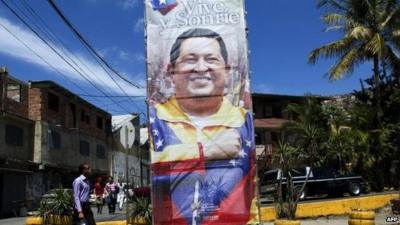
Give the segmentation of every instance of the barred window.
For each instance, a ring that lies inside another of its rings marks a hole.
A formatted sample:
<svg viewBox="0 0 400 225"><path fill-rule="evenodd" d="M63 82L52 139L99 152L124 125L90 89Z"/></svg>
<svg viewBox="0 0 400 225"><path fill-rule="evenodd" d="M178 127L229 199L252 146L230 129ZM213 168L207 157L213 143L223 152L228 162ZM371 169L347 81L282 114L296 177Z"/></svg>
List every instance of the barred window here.
<svg viewBox="0 0 400 225"><path fill-rule="evenodd" d="M96 154L97 158L101 159L105 159L106 158L106 154L105 147L102 145L97 145L96 152Z"/></svg>
<svg viewBox="0 0 400 225"><path fill-rule="evenodd" d="M89 142L82 140L80 142L80 154L84 156L90 156L90 146Z"/></svg>
<svg viewBox="0 0 400 225"><path fill-rule="evenodd" d="M19 146L23 146L23 138L24 132L22 128L12 125L6 125L6 129L5 136L6 144L10 145Z"/></svg>
<svg viewBox="0 0 400 225"><path fill-rule="evenodd" d="M99 116L97 116L97 128L99 129L103 129L103 118Z"/></svg>
<svg viewBox="0 0 400 225"><path fill-rule="evenodd" d="M58 96L51 93L48 93L48 108L56 112L60 111L59 110L59 98Z"/></svg>
<svg viewBox="0 0 400 225"><path fill-rule="evenodd" d="M60 133L55 130L50 130L50 132L49 139L50 137L49 143L50 141L49 145L52 147L50 148L57 149L61 149L61 137Z"/></svg>

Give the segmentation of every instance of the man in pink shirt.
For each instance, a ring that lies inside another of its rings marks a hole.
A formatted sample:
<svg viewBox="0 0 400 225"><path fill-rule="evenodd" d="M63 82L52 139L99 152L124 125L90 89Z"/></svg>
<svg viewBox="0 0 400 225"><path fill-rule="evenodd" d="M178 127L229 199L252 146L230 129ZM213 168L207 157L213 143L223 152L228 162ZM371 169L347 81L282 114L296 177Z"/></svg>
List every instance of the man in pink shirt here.
<svg viewBox="0 0 400 225"><path fill-rule="evenodd" d="M107 194L106 201L108 205L109 213L110 214L114 214L115 212L117 197L118 191L119 193L119 188L117 184L118 183L115 183L112 176L110 176L108 180L108 182L105 187L105 190Z"/></svg>

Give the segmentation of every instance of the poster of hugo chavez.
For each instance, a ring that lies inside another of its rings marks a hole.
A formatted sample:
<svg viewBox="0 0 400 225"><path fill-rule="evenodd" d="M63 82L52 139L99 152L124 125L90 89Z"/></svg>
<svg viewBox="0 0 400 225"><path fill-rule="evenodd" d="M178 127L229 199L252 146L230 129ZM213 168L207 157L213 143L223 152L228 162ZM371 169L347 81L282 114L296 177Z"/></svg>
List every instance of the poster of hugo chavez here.
<svg viewBox="0 0 400 225"><path fill-rule="evenodd" d="M245 18L244 17L244 0L146 0L146 39L149 109L149 129L151 141L152 201L153 211L153 224L160 225L211 225L215 224L234 225L246 224L256 220L258 213L255 196L255 151L254 134L249 85L249 75Z"/></svg>

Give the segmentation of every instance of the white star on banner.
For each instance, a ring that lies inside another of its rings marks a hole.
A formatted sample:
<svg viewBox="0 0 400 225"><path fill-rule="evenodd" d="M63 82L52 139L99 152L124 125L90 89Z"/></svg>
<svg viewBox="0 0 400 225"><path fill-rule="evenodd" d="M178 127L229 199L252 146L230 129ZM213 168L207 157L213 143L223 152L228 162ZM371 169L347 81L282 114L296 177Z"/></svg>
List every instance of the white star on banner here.
<svg viewBox="0 0 400 225"><path fill-rule="evenodd" d="M251 143L253 143L249 140L244 141L246 142L246 146L249 147L251 147Z"/></svg>
<svg viewBox="0 0 400 225"><path fill-rule="evenodd" d="M156 148L159 149L163 144L163 140L158 140L156 143Z"/></svg>
<svg viewBox="0 0 400 225"><path fill-rule="evenodd" d="M243 158L248 155L247 154L243 149L239 152L239 156Z"/></svg>
<svg viewBox="0 0 400 225"><path fill-rule="evenodd" d="M159 4L161 5L162 4L166 4L166 0L159 0Z"/></svg>
<svg viewBox="0 0 400 225"><path fill-rule="evenodd" d="M155 122L155 118L154 117L150 117L149 120L150 124L154 123Z"/></svg>
<svg viewBox="0 0 400 225"><path fill-rule="evenodd" d="M159 135L159 131L156 129L155 129L152 131L154 136L158 136Z"/></svg>
<svg viewBox="0 0 400 225"><path fill-rule="evenodd" d="M237 162L235 159L233 159L228 162L231 164L233 165L231 166L236 166Z"/></svg>

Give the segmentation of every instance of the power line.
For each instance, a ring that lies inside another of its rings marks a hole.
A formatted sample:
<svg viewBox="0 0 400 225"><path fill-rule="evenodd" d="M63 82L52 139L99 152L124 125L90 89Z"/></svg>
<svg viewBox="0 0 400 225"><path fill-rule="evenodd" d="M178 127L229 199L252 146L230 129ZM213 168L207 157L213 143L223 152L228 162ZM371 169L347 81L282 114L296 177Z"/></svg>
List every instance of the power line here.
<svg viewBox="0 0 400 225"><path fill-rule="evenodd" d="M50 67L67 80L72 83L78 88L84 92L87 93L87 92L76 83L70 79L65 75L58 70L58 69L54 67L46 60L35 51L31 48L10 30L2 24L0 22L0 26L1 26L10 34L17 40L22 44L34 54L38 57Z"/></svg>
<svg viewBox="0 0 400 225"><path fill-rule="evenodd" d="M99 82L103 84L104 86L108 86L104 82L104 81L97 77L97 76L80 58L76 56L70 48L62 41L42 19L28 3L24 0L20 1L26 10L31 14L34 21L32 21L35 25L35 21L37 21L39 25L37 25L38 29L43 33L52 41L54 46L56 46L57 40L60 47L61 45L61 50L68 59L83 73L88 77L89 77L85 70L71 57L68 55L71 55L83 65L93 76L97 78ZM25 15L25 17L29 19L29 17L19 8L17 4L13 4ZM40 29L42 27L44 29ZM99 65L102 66L102 64ZM54 38L51 37L53 36ZM66 51L63 50L65 49Z"/></svg>
<svg viewBox="0 0 400 225"><path fill-rule="evenodd" d="M123 89L110 73L107 70L103 65L103 64L109 69L113 72L119 77L125 81L131 84L137 88L143 88L139 85L131 82L121 75L112 67L108 64L105 60L92 46L79 32L66 17L58 7L53 0L48 0L48 2L60 17L62 20L67 26L77 37L81 42L94 57L98 63L123 93L128 96L127 92ZM132 101L133 105L139 110L141 110L138 106L134 101Z"/></svg>
<svg viewBox="0 0 400 225"><path fill-rule="evenodd" d="M112 67L109 64L91 45L75 28L64 15L58 7L54 2L53 0L47 0L56 12L66 24L83 43L99 58L106 66L108 68L113 72L120 78L126 82L132 85L137 88L143 88L141 85L134 83L130 81L123 76L117 71Z"/></svg>
<svg viewBox="0 0 400 225"><path fill-rule="evenodd" d="M106 96L98 95L82 94L78 94L81 96L89 97L98 98L102 98L107 97L111 98L112 97L116 98L123 97L134 98L138 98L147 97L143 95L113 95L115 96L110 95Z"/></svg>
<svg viewBox="0 0 400 225"><path fill-rule="evenodd" d="M49 47L50 47L53 52L54 52L64 61L73 69L96 89L104 95L107 96L108 94L106 93L94 84L84 75L73 66L72 67L71 63L66 60L54 47L49 44L47 40L46 40L31 27L24 19L20 17L18 13L14 10L3 0L1 0L4 5L26 26L40 39ZM115 102L114 101L111 97L110 100L111 100L115 103L122 109L129 113L130 111L125 108L121 105Z"/></svg>

